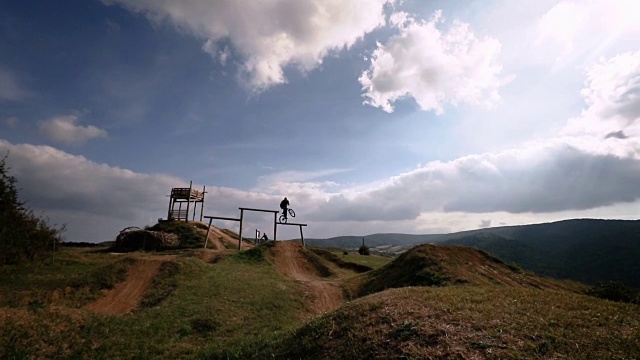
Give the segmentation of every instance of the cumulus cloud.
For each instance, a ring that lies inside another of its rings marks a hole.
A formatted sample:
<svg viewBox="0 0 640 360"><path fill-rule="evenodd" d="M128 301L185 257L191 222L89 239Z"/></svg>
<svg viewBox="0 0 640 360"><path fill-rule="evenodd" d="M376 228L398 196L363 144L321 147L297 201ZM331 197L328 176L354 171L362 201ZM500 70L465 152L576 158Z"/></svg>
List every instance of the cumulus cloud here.
<svg viewBox="0 0 640 360"><path fill-rule="evenodd" d="M582 210L624 202L632 202L640 198L640 191L635 184L640 180L640 160L593 153L588 149L579 148L580 143L572 144L569 138L551 142L530 144L520 149L491 154L471 155L445 163L435 162L395 177L379 188L352 194L348 192L333 196L317 209L317 217L328 220L348 219L360 221L416 219L422 212L457 212L480 213L504 211L510 213L542 213L567 210Z"/></svg>
<svg viewBox="0 0 640 360"><path fill-rule="evenodd" d="M253 89L259 91L273 85L286 83L283 67L293 65L304 71L315 69L330 52L350 47L360 38L385 23L384 5L394 0L354 0L346 2L339 0L308 1L288 0L259 1L245 0L222 0L218 1L194 0L177 2L166 0L102 0L107 4L119 4L133 12L142 13L154 22L168 21L179 28L206 40L203 49L216 59L226 63L228 53L214 45L222 41L229 41L243 58L239 76Z"/></svg>
<svg viewBox="0 0 640 360"><path fill-rule="evenodd" d="M38 126L41 134L51 140L57 143L69 145L82 145L87 141L94 138L104 138L108 135L106 131L91 125L87 126L77 125L79 118L75 115L69 115L67 116L58 116L39 122Z"/></svg>
<svg viewBox="0 0 640 360"><path fill-rule="evenodd" d="M29 96L29 92L22 86L14 74L10 71L6 69L0 68L0 100L4 100L15 101L21 100Z"/></svg>
<svg viewBox="0 0 640 360"><path fill-rule="evenodd" d="M371 64L368 70L364 71L359 79L364 91L365 103L382 109L387 112L393 112L393 102L406 97L412 97L422 110L442 113L444 104L449 103L454 104L465 103L490 105L499 98L498 89L502 81L499 77L501 66L496 62L501 46L498 40L488 37L478 38L472 31L469 25L456 19L446 30L439 29L443 24L442 11L437 11L429 21L419 21L404 13L395 13L390 20L400 31L383 44L379 43L371 58Z"/></svg>
<svg viewBox="0 0 640 360"><path fill-rule="evenodd" d="M612 136L619 139L640 136L640 125L638 121L640 117L640 51L620 54L609 59L601 59L587 68L587 75L584 88L581 92L588 106L582 113L580 117L570 120L564 133L581 135L588 134L611 137L609 134L619 134L625 136Z"/></svg>

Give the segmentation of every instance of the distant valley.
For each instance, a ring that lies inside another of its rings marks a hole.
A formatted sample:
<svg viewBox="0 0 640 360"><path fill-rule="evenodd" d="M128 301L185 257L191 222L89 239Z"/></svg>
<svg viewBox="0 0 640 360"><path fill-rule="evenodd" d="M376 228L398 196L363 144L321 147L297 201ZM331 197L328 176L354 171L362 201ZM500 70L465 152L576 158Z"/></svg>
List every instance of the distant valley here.
<svg viewBox="0 0 640 360"><path fill-rule="evenodd" d="M433 243L447 245L461 245L476 248L487 252L506 262L536 273L557 278L570 279L591 284L609 281L617 281L640 289L640 220L620 220L574 219L550 223L489 228L446 234L411 235L407 234L376 234L364 236L343 236L326 239L305 239L306 243L313 246L356 249L364 243L375 252L397 255L418 244Z"/></svg>

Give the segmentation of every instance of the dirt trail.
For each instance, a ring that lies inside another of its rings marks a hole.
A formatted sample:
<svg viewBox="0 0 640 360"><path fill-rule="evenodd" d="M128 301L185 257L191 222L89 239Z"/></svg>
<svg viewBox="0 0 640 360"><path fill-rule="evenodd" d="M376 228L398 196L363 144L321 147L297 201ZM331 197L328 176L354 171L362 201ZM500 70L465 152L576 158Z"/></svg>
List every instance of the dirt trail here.
<svg viewBox="0 0 640 360"><path fill-rule="evenodd" d="M157 259L140 259L134 264L129 269L126 280L118 284L113 289L105 291L105 296L90 304L84 308L98 313L110 315L123 315L128 313L137 307L142 297L159 271L161 264L165 261Z"/></svg>
<svg viewBox="0 0 640 360"><path fill-rule="evenodd" d="M343 292L338 283L329 281L322 280L318 272L302 253L303 249L300 243L286 242L277 242L274 249L276 268L283 274L303 283L306 289L306 294L308 299L307 306L312 313L317 314L334 309L340 306L343 301Z"/></svg>

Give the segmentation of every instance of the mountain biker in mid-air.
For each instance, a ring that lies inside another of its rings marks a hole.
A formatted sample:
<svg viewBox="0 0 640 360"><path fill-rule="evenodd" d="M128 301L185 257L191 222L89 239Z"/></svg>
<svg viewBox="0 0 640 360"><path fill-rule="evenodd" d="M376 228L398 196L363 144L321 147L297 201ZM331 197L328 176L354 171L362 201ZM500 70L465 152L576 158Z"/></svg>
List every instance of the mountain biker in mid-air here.
<svg viewBox="0 0 640 360"><path fill-rule="evenodd" d="M289 202L286 196L280 203L280 207L283 211L283 213L282 213L285 219L287 219L287 211L289 204Z"/></svg>

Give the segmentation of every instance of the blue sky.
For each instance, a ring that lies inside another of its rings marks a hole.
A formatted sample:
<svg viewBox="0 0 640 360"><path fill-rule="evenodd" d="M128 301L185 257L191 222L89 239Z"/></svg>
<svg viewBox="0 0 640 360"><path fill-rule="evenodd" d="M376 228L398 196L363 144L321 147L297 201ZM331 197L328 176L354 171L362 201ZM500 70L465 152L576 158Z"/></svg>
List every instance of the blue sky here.
<svg viewBox="0 0 640 360"><path fill-rule="evenodd" d="M165 215L169 190L189 182L208 187L205 214L234 217L241 206L276 209L280 199L287 195L310 236L362 235L379 232L434 233L585 217L636 219L640 210L639 120L640 116L640 5L630 0L540 1L526 4L510 1L273 0L269 1L196 0L10 1L0 2L0 144L31 208L66 226L69 241L101 241L113 239L122 227L151 224ZM252 214L248 227L271 229L266 218Z"/></svg>

